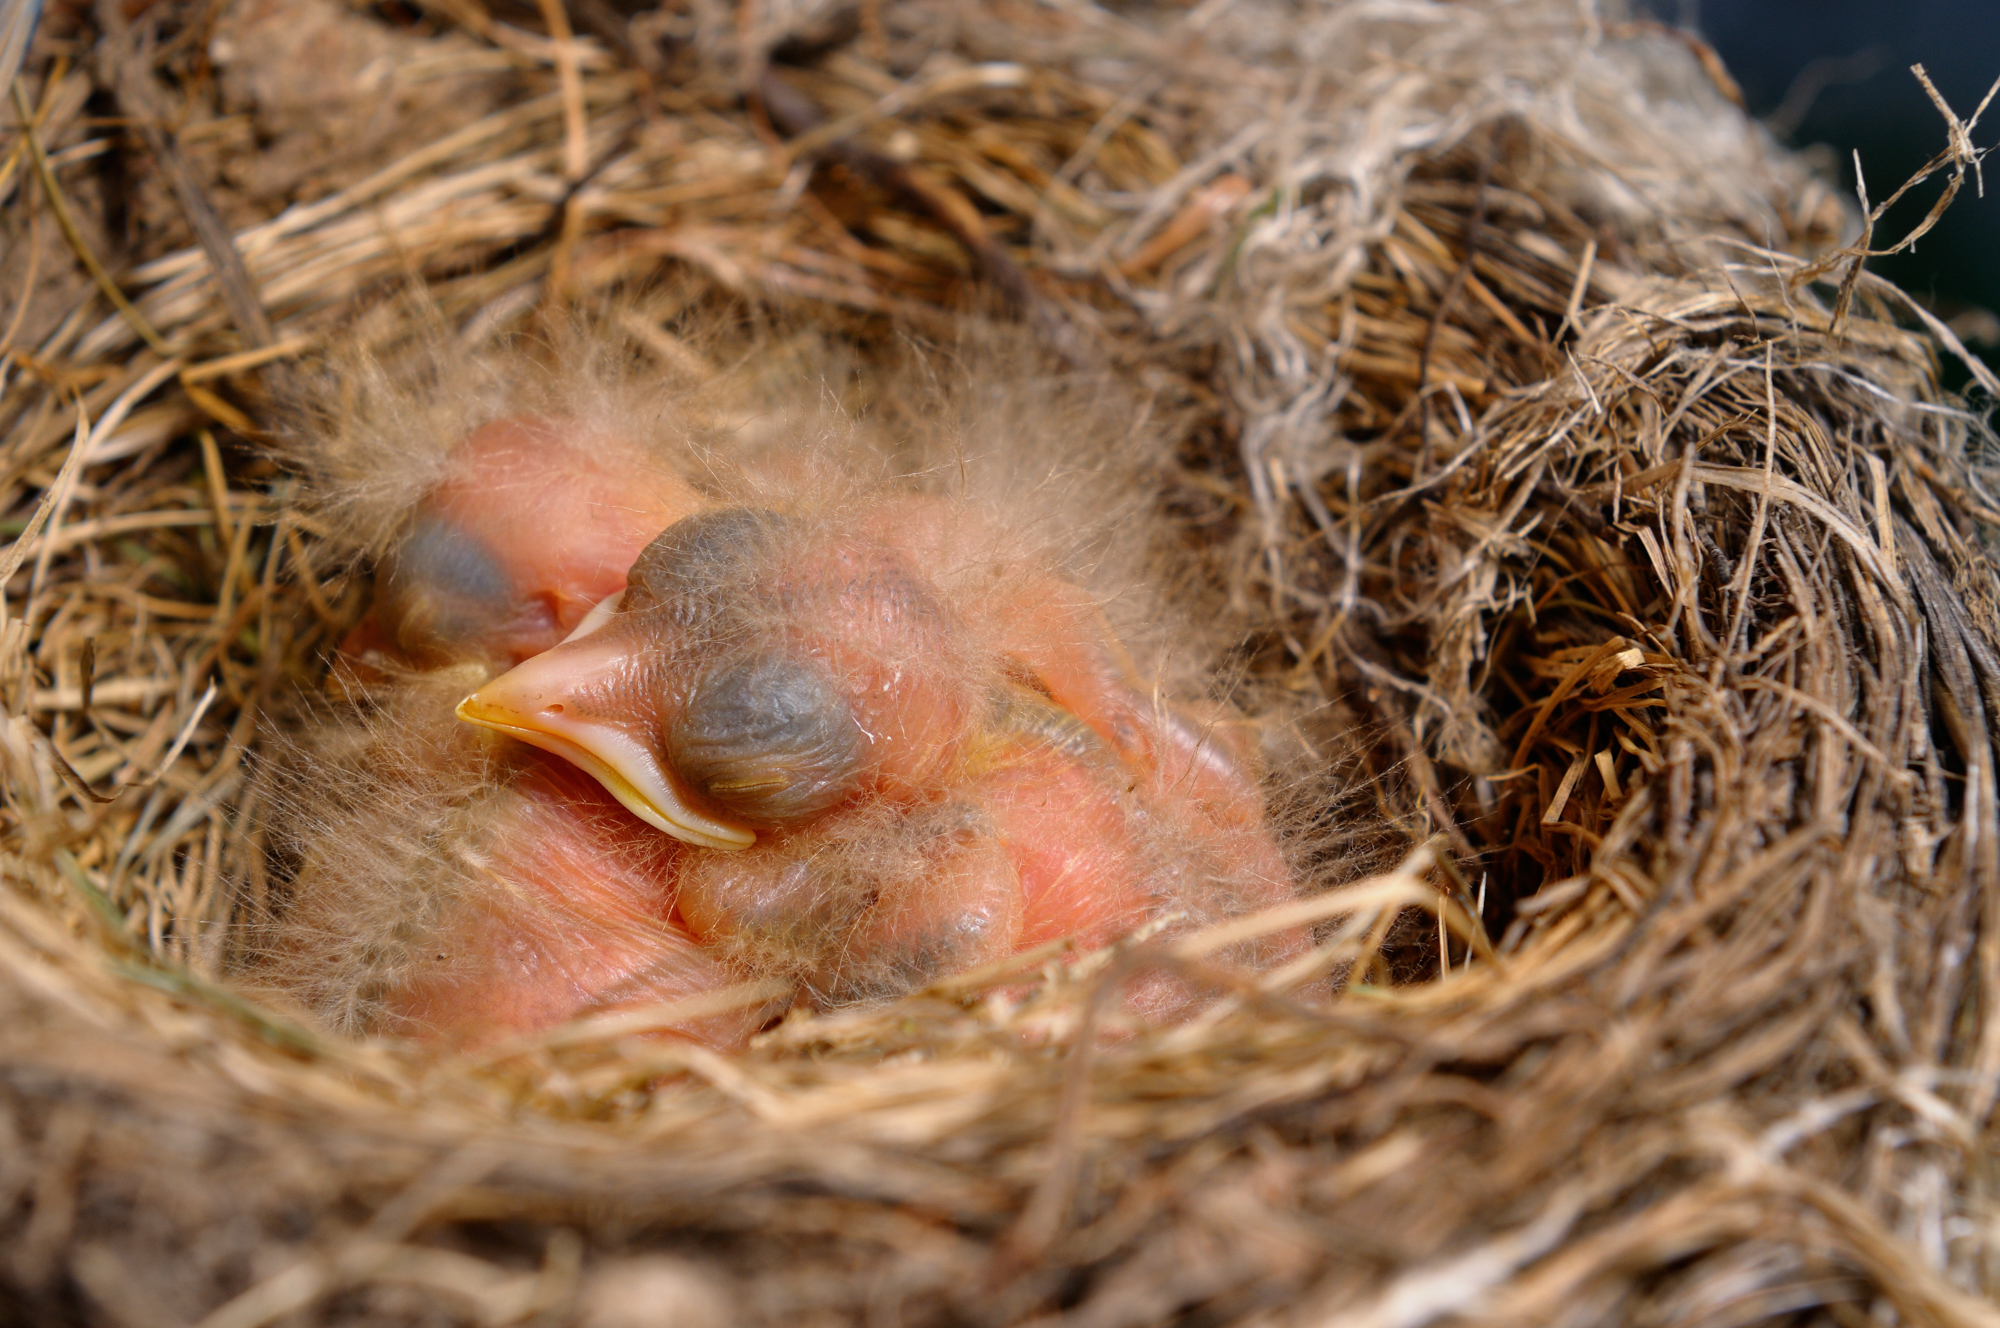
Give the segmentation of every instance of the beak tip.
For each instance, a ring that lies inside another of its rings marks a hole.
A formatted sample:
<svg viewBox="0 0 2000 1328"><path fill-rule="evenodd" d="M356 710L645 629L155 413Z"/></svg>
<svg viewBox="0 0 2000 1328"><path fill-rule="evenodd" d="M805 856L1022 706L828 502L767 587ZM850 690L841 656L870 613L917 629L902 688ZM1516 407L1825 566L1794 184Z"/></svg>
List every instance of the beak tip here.
<svg viewBox="0 0 2000 1328"><path fill-rule="evenodd" d="M488 704L482 701L480 692L475 691L459 701L454 709L454 716L461 721L478 726L491 728L496 726Z"/></svg>

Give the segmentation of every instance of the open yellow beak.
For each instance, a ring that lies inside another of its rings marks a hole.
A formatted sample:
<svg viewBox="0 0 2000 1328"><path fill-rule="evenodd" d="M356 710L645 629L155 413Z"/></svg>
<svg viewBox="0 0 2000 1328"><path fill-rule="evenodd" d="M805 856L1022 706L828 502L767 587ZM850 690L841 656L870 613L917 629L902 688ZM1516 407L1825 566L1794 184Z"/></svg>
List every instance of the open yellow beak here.
<svg viewBox="0 0 2000 1328"><path fill-rule="evenodd" d="M589 774L636 816L667 834L691 844L722 850L740 850L755 843L756 833L699 812L679 790L660 757L640 737L623 725L593 716L601 710L606 680L630 676L628 650L597 635L588 640L574 640L527 660L460 701L455 713L463 721L502 732L567 760Z"/></svg>

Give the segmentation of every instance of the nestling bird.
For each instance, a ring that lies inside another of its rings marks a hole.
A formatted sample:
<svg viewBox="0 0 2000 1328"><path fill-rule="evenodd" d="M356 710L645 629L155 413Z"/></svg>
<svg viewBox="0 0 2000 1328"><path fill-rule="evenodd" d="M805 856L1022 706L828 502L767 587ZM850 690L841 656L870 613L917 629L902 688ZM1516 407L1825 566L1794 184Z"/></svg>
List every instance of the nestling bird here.
<svg viewBox="0 0 2000 1328"><path fill-rule="evenodd" d="M819 1007L890 996L1055 938L1096 947L1151 921L1194 926L1288 898L1291 877L1266 820L1252 752L1220 708L1169 696L1138 664L1065 557L1102 532L1061 535L1104 464L1011 404L995 450L974 452L969 439L888 442L828 409L768 409L620 386L569 370L477 400L429 413L415 481L382 482L361 446L346 496L329 480L332 510L368 510L377 529L376 605L342 647L368 680L366 710L330 726L285 798L298 870L258 972L340 1027L481 1043L590 1013L662 1004L756 979L782 978L796 996L688 1019L684 1035L733 1046L795 999ZM1066 449L1069 469L996 484L976 477L1041 466ZM1283 935L1237 956L1254 965L1294 952L1300 939ZM1138 1003L1162 1015L1182 997L1156 984Z"/></svg>

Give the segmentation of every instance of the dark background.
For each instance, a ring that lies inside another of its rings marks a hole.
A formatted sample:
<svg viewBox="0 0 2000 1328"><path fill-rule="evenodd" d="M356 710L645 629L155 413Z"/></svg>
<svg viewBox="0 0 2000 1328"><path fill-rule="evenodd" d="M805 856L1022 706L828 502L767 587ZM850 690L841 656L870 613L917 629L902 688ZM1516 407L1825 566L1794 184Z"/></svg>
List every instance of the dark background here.
<svg viewBox="0 0 2000 1328"><path fill-rule="evenodd" d="M1698 31L1714 45L1742 87L1748 108L1786 142L1802 148L1817 145L1852 197L1854 151L1859 150L1871 198L1879 203L1946 143L1945 124L1908 67L1920 62L1959 117L1969 117L2000 72L2000 0L1638 0L1639 6L1663 21ZM1943 220L1911 253L1875 261L1876 268L1927 300L1990 362L2000 367L2000 322L1984 311L2000 312L2000 152L1988 162L1986 198L1979 198L1970 179ZM1877 232L1877 246L1906 234L1923 215L1941 187L1933 182L1886 215ZM2000 96L1972 133L1981 148L2000 143Z"/></svg>

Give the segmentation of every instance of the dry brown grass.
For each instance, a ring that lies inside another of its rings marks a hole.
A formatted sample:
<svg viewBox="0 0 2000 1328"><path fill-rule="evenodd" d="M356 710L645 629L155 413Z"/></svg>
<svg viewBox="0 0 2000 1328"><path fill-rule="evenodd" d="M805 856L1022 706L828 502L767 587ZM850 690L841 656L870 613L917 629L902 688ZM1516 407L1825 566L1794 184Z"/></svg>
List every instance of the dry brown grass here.
<svg viewBox="0 0 2000 1328"><path fill-rule="evenodd" d="M2000 645L1988 429L1938 382L1949 334L1834 246L1854 228L1836 201L1751 129L1686 42L1584 5L1384 2L1127 10L969 0L664 10L628 24L595 3L568 11L598 37L551 44L538 16L443 0L419 18L300 4L186 12L97 72L152 68L179 115L168 136L237 240L272 333L233 318L168 184L89 109L78 16L56 16L25 85L78 231L135 307L113 311L79 266L13 126L0 139L8 358L0 374L6 791L0 906L0 1306L35 1322L918 1323L1997 1323L1991 1116L2000 1082ZM250 762L365 595L263 442L294 423L290 360L339 340L386 355L444 331L472 343L576 304L617 308L636 349L683 373L703 354L677 331L768 308L870 350L996 317L1032 328L1050 359L1143 380L1195 423L1158 504L1217 552L1209 594L1242 624L1241 671L1328 773L1292 796L1302 855L1339 843L1383 870L1294 906L1319 927L1312 961L1243 986L1191 1025L1103 1038L1117 982L1158 964L1200 977L1214 934L966 976L892 1007L787 1022L739 1058L648 1042L605 1022L457 1060L326 1038L234 996L221 963L230 924L270 886ZM268 74L302 32L321 76L305 91ZM1955 123L1939 171L1965 173L1974 148ZM1345 978L1330 1006L1292 994L1330 971Z"/></svg>

